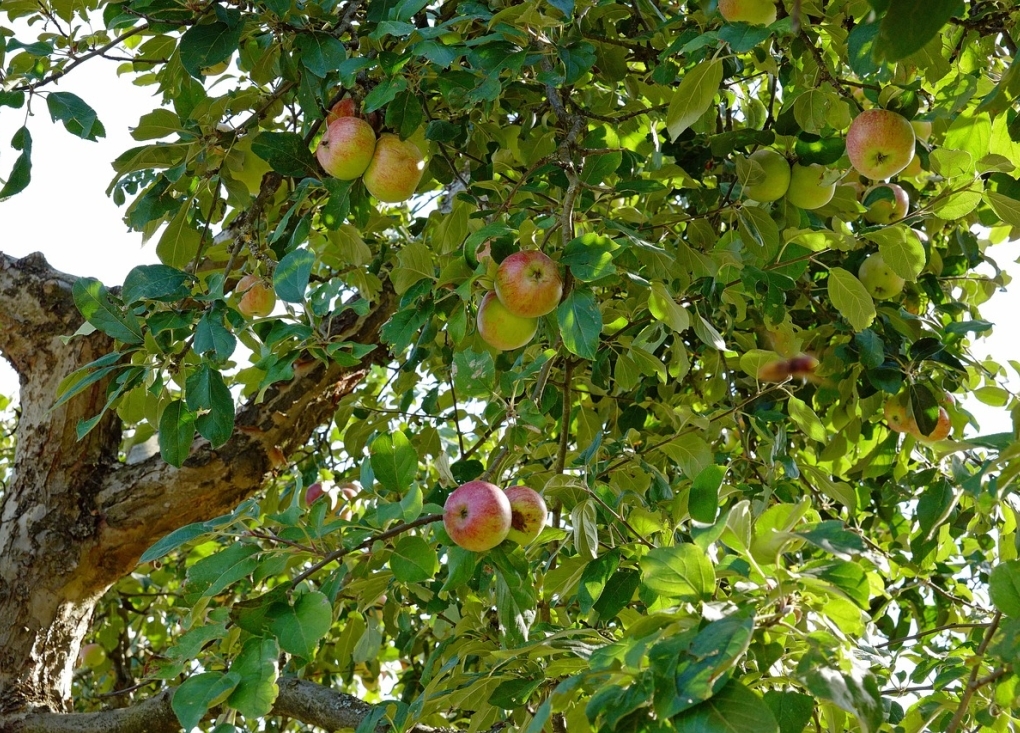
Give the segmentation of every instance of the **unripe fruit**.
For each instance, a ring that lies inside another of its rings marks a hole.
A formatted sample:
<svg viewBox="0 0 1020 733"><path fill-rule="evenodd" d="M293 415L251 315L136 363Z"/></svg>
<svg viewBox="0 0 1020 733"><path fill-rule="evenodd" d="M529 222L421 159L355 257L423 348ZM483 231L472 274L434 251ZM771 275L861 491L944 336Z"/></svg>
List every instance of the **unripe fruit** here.
<svg viewBox="0 0 1020 733"><path fill-rule="evenodd" d="M330 175L340 180L353 180L365 173L372 160L376 145L375 133L367 122L356 117L339 117L329 124L316 151L316 156L325 171Z"/></svg>
<svg viewBox="0 0 1020 733"><path fill-rule="evenodd" d="M93 643L82 646L79 655L80 665L93 669L97 668L103 664L107 658L106 650L99 644Z"/></svg>
<svg viewBox="0 0 1020 733"><path fill-rule="evenodd" d="M777 19L777 9L774 0L719 0L718 9L723 18L729 22L744 22L757 25L769 25Z"/></svg>
<svg viewBox="0 0 1020 733"><path fill-rule="evenodd" d="M942 440L948 437L951 431L951 421L948 413L944 407L940 407L936 424L931 433L927 435L922 435L915 422L915 430L911 431L919 438L924 441L932 442Z"/></svg>
<svg viewBox="0 0 1020 733"><path fill-rule="evenodd" d="M820 208L830 202L834 195L836 186L835 182L826 185L825 180L827 171L823 166L816 164L805 166L796 163L792 168L790 185L786 196L788 201L801 209L812 210Z"/></svg>
<svg viewBox="0 0 1020 733"><path fill-rule="evenodd" d="M897 113L882 109L870 109L863 112L854 119L847 133L846 144L847 153L853 165L862 175L875 180L887 179L905 169L915 155L915 134L910 122Z"/></svg>
<svg viewBox="0 0 1020 733"><path fill-rule="evenodd" d="M861 265L858 271L858 278L873 297L880 300L892 298L901 293L905 284L905 280L895 273L885 262L881 253L875 253L868 256Z"/></svg>
<svg viewBox="0 0 1020 733"><path fill-rule="evenodd" d="M534 338L538 327L538 319L516 316L505 307L494 292L490 290L483 298L479 307L476 320L478 331L483 340L491 346L502 351L512 350L523 346Z"/></svg>
<svg viewBox="0 0 1020 733"><path fill-rule="evenodd" d="M396 134L384 133L379 138L375 148L375 152L363 176L364 183L369 192L380 202L399 203L409 199L414 193L424 173L424 158L416 145L408 140L402 141Z"/></svg>
<svg viewBox="0 0 1020 733"><path fill-rule="evenodd" d="M905 433L917 433L917 426L908 406L905 395L897 395L886 400L884 407L884 415L886 423L890 429L896 432Z"/></svg>
<svg viewBox="0 0 1020 733"><path fill-rule="evenodd" d="M786 158L776 151L768 148L763 148L752 154L750 159L760 165L765 174L764 180L758 183L744 187L743 192L750 199L761 202L771 202L782 198L788 191L791 179L791 170L790 165Z"/></svg>
<svg viewBox="0 0 1020 733"><path fill-rule="evenodd" d="M247 318L268 316L274 310L276 299L274 291L264 283L260 277L254 274L250 274L243 277L236 286L235 291L240 297L238 304L238 311Z"/></svg>
<svg viewBox="0 0 1020 733"><path fill-rule="evenodd" d="M511 527L512 513L510 501L505 493L496 486L484 481L476 480L465 483L451 493L444 506L443 522L447 533L458 546L476 552L483 552L496 546L506 539Z"/></svg>
<svg viewBox="0 0 1020 733"><path fill-rule="evenodd" d="M880 184L869 189L865 192L862 202L868 209L864 216L867 221L874 224L890 224L903 218L909 212L909 198L907 192L900 186L896 184Z"/></svg>

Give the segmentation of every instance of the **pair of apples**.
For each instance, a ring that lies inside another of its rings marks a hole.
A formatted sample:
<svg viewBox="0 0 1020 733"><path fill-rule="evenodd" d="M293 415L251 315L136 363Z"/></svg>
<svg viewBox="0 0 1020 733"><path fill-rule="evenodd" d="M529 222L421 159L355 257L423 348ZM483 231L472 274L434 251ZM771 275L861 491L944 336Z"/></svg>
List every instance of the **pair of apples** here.
<svg viewBox="0 0 1020 733"><path fill-rule="evenodd" d="M481 480L472 480L460 486L452 492L445 503L443 517L444 526L452 541L462 548L476 552L484 552L498 545L506 539L510 539L521 545L529 544L537 538L546 524L548 511L542 496L527 486L514 486L504 491L495 485Z"/></svg>
<svg viewBox="0 0 1020 733"><path fill-rule="evenodd" d="M883 109L871 109L863 112L854 119L847 133L846 150L851 163L860 174L873 180L884 180L901 172L913 161L915 153L915 129L907 119L895 112ZM762 202L772 202L784 197L799 208L812 211L828 204L835 192L836 182L825 167L818 164L802 165L798 163L791 167L786 158L775 150L764 148L749 156L762 170L764 175L743 189L750 199ZM873 223L889 223L894 215L900 219L906 212L899 214L907 196L892 189L891 206L881 207L870 215L876 219Z"/></svg>
<svg viewBox="0 0 1020 733"><path fill-rule="evenodd" d="M486 343L501 351L513 350L531 342L537 331L539 318L553 311L562 299L563 281L556 263L540 250L529 250L514 253L506 257L500 264L493 279L494 290L486 293L479 306L476 321L479 334Z"/></svg>
<svg viewBox="0 0 1020 733"><path fill-rule="evenodd" d="M383 133L377 138L373 126L356 115L357 109L353 100L344 99L335 106L327 119L327 128L316 151L317 159L327 173L340 180L354 180L361 176L367 190L380 202L398 203L408 200L414 193L424 173L424 159L421 152L415 144L392 133Z"/></svg>

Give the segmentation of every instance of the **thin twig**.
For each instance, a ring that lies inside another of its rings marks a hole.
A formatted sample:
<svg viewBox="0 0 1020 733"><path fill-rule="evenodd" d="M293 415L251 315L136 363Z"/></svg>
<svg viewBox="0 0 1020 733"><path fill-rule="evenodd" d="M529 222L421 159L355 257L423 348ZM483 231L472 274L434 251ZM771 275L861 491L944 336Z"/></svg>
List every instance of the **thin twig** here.
<svg viewBox="0 0 1020 733"><path fill-rule="evenodd" d="M63 77L76 67L93 57L100 56L121 43L128 38L143 32L149 29L149 25L146 23L129 30L122 34L112 41L81 56L76 58L59 70L37 82L16 87L9 91L16 92L28 91L32 92L43 86Z"/></svg>
<svg viewBox="0 0 1020 733"><path fill-rule="evenodd" d="M946 729L946 733L956 733L968 711L970 701L975 693L982 685L978 678L978 674L981 667L981 661L999 625L1002 613L997 611L988 627L972 661L973 666L968 683L961 697L959 706L954 716Z"/></svg>

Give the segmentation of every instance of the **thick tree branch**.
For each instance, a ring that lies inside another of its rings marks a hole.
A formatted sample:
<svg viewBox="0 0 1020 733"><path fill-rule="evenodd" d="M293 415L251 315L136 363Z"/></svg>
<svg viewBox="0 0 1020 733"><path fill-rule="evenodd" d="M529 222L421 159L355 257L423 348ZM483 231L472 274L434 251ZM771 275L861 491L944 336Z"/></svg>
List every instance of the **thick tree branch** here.
<svg viewBox="0 0 1020 733"><path fill-rule="evenodd" d="M32 713L0 718L0 730L4 733L180 733L181 727L171 707L173 689L167 689L152 697L127 707L99 712L74 714ZM373 710L373 706L354 696L309 681L286 677L279 681L279 691L271 715L290 718L331 731L356 728ZM410 729L411 733L457 733L457 729L417 725Z"/></svg>

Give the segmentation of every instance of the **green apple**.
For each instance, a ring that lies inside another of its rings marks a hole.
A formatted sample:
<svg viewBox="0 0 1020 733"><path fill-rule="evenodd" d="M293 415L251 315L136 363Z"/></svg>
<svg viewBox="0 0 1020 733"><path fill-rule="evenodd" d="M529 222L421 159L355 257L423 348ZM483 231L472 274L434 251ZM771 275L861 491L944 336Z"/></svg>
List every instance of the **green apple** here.
<svg viewBox="0 0 1020 733"><path fill-rule="evenodd" d="M858 115L851 124L847 134L846 143L847 153L853 166L863 175L874 180L886 179L904 170L915 156L915 136L914 129L906 118L893 111L881 109L869 109Z"/></svg>
<svg viewBox="0 0 1020 733"><path fill-rule="evenodd" d="M502 303L494 291L490 291L483 297L477 313L477 326L480 336L491 346L502 351L514 350L530 342L537 332L539 319L517 316L510 312Z"/></svg>
<svg viewBox="0 0 1020 733"><path fill-rule="evenodd" d="M909 197L906 191L900 186L896 184L881 184L868 189L864 194L862 202L868 208L863 217L872 224L890 224L903 218L909 212Z"/></svg>
<svg viewBox="0 0 1020 733"><path fill-rule="evenodd" d="M93 643L82 646L79 655L80 665L93 669L97 668L103 664L107 658L106 650L99 644Z"/></svg>
<svg viewBox="0 0 1020 733"><path fill-rule="evenodd" d="M761 202L768 202L775 201L786 195L791 179L791 172L790 165L786 158L776 151L768 148L758 149L749 159L755 162L763 169L765 176L763 180L752 185L745 186L743 190L745 195L750 199Z"/></svg>
<svg viewBox="0 0 1020 733"><path fill-rule="evenodd" d="M910 124L914 131L916 139L923 143L927 143L931 136L933 128L933 122L926 120L911 120Z"/></svg>
<svg viewBox="0 0 1020 733"><path fill-rule="evenodd" d="M769 25L777 20L777 9L774 0L719 0L718 7L720 13L727 22L743 22L755 25Z"/></svg>
<svg viewBox="0 0 1020 733"><path fill-rule="evenodd" d="M796 164L792 168L790 184L786 196L788 201L801 209L810 210L817 209L829 203L835 194L836 183L826 183L827 169L815 163L807 166Z"/></svg>
<svg viewBox="0 0 1020 733"><path fill-rule="evenodd" d="M898 275L885 263L884 259L880 253L875 253L868 256L861 265L858 271L858 277L870 294L875 298L881 300L890 299L901 293L905 283L904 279Z"/></svg>

